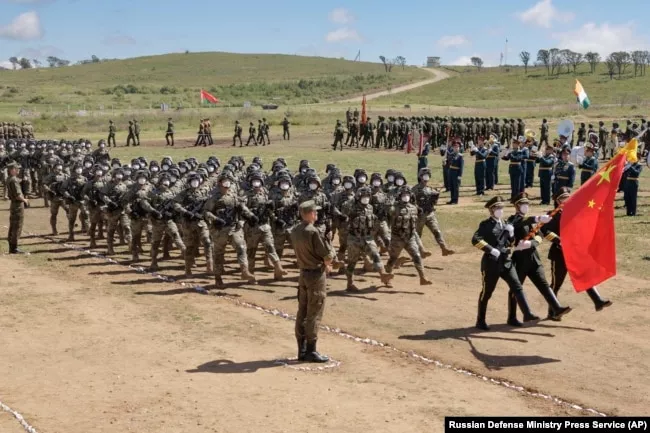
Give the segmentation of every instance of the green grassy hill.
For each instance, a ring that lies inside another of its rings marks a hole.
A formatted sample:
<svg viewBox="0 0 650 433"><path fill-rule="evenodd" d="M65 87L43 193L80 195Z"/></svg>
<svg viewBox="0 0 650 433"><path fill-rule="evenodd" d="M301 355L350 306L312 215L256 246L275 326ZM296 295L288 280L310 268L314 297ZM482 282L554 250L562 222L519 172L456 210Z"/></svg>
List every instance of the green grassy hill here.
<svg viewBox="0 0 650 433"><path fill-rule="evenodd" d="M599 64L595 74L589 73L589 65L583 64L577 68L577 74L566 73L566 69L558 75L548 76L545 68L537 67L529 67L526 74L523 67L510 67L507 71L501 67L485 68L481 71L468 67L455 67L447 68L455 73L448 79L407 92L375 100L375 104L415 104L495 109L528 108L538 107L546 109L560 105L576 105L573 90L576 78L580 80L594 107L613 105L629 107L644 105L650 103L650 75L634 77L634 66L630 65L626 74L611 80L604 64Z"/></svg>
<svg viewBox="0 0 650 433"><path fill-rule="evenodd" d="M315 103L358 94L372 90L383 90L388 87L429 78L429 74L415 67L397 68L387 75L382 64L315 57L266 54L239 54L210 52L206 53L171 54L57 68L46 68L27 70L0 70L0 111L5 112L17 111L21 106L32 111L65 110L70 103L70 110L97 110L100 105L107 109L146 108L164 103L174 106L195 107L199 104L199 90L203 88L221 99L223 105L240 106L245 100L257 105L270 102L280 104Z"/></svg>

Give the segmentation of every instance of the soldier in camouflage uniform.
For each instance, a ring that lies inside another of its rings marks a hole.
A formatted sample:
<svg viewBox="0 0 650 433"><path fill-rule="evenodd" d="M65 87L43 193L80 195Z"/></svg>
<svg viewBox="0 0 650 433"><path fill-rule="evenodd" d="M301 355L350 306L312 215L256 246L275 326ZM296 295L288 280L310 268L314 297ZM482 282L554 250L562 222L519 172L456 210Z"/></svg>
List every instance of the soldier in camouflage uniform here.
<svg viewBox="0 0 650 433"><path fill-rule="evenodd" d="M246 194L246 207L259 219L256 224L247 223L244 232L247 246L248 268L251 274L255 274L255 262L258 245L262 243L264 247L266 254L273 266L275 280L281 280L286 273L283 269L280 260L276 251L270 223L272 214L274 207L274 202L270 200L269 193L263 185L263 174L260 170L252 172L249 176L249 181L251 188Z"/></svg>
<svg viewBox="0 0 650 433"><path fill-rule="evenodd" d="M279 191L272 195L274 214L274 222L272 231L275 249L278 256L281 259L283 255L284 248L287 242L291 243L291 231L297 222L298 212L298 204L295 196L291 188L291 179L287 172L278 177L278 187Z"/></svg>
<svg viewBox="0 0 650 433"><path fill-rule="evenodd" d="M402 250L406 249L413 261L420 278L420 285L431 285L431 281L427 280L424 274L422 260L417 241L417 230L418 212L417 207L410 202L412 194L408 186L404 186L399 188L397 196L397 200L391 210L391 242L389 246L389 258L386 268L387 273L391 273L397 261Z"/></svg>
<svg viewBox="0 0 650 433"><path fill-rule="evenodd" d="M235 125L233 139L233 148L236 144L236 140L238 139L240 143L240 147L244 146L243 145L241 136L242 132L242 128L240 124L239 120L236 120ZM249 140L250 142L250 137Z"/></svg>
<svg viewBox="0 0 650 433"><path fill-rule="evenodd" d="M104 172L100 165L95 165L92 169L92 178L84 186L81 193L89 213L89 227L88 234L90 238L90 248L96 248L96 238L103 239L103 215L101 209L101 192L105 186L103 178Z"/></svg>
<svg viewBox="0 0 650 433"><path fill-rule="evenodd" d="M345 130L340 120L337 120L335 130L333 134L334 138L334 142L332 146L332 150L336 150L338 145L340 145L340 149L342 152L343 148L343 139L345 135Z"/></svg>
<svg viewBox="0 0 650 433"><path fill-rule="evenodd" d="M203 210L203 216L209 225L214 247L214 264L215 284L218 289L224 288L222 277L225 260L224 255L227 244L231 242L236 252L237 258L241 271L241 278L250 283L255 283L256 279L249 269L246 245L242 228L242 216L252 225L256 225L259 221L258 217L252 213L232 189L233 179L226 173L222 173L219 177L217 189L207 201Z"/></svg>
<svg viewBox="0 0 650 433"><path fill-rule="evenodd" d="M63 170L63 166L60 162L54 167L54 171L44 179L44 187L50 203L50 223L53 235L58 235L57 226L57 219L60 207L62 207L67 211L63 198L61 187L63 183L68 177Z"/></svg>
<svg viewBox="0 0 650 433"><path fill-rule="evenodd" d="M439 226L435 213L435 209L439 196L438 190L427 185L431 177L431 172L429 168L422 168L419 172L418 177L419 183L412 188L412 197L418 209L417 231L418 237L420 240L425 226L432 232L436 241L440 247L443 256L454 254L453 250L448 249ZM422 246L420 250L422 257L426 258L432 254Z"/></svg>
<svg viewBox="0 0 650 433"><path fill-rule="evenodd" d="M388 196L383 190L382 179L380 173L373 173L371 176L372 193L370 202L373 207L374 212L376 216L375 240L382 254L387 252L390 241L390 229L388 225L388 214L390 206Z"/></svg>
<svg viewBox="0 0 650 433"><path fill-rule="evenodd" d="M392 287L390 282L394 276L385 272L380 256L378 248L373 238L373 233L377 218L374 212L373 207L370 203L371 197L371 191L369 187L362 187L356 190L354 201L347 203L345 211L347 218L348 243L349 247L346 271L347 285L346 291L354 292L359 290L354 284L353 280L355 267L358 260L363 256L369 255L372 259L372 269L380 274L381 282L387 287Z"/></svg>
<svg viewBox="0 0 650 433"><path fill-rule="evenodd" d="M130 144L132 140L135 147L136 144L135 137L135 130L134 125L132 120L130 121L129 122L128 133L126 145L129 148Z"/></svg>
<svg viewBox="0 0 650 433"><path fill-rule="evenodd" d="M149 172L142 170L138 170L135 174L136 181L129 189L123 200L125 209L130 218L132 238L131 245L132 261L139 261L139 253L142 252L142 232L149 223L149 209L143 206L143 201L147 200L152 187L149 181Z"/></svg>
<svg viewBox="0 0 650 433"><path fill-rule="evenodd" d="M201 180L198 174L194 173L187 177L188 181L188 188L182 189L175 199L174 211L183 216L182 223L183 237L186 247L185 256L185 276L192 276L192 268L199 250L199 246L203 245L206 261L206 269L208 273L213 273L213 249L210 240L210 233L207 225L202 216L203 207L206 202L208 190L200 188Z"/></svg>
<svg viewBox="0 0 650 433"><path fill-rule="evenodd" d="M105 184L100 196L101 200L104 204L101 209L104 213L104 217L107 222L107 255L114 255L114 241L115 233L119 226L123 233L124 239L129 247L127 252L131 253L131 243L132 239L130 222L124 208L124 196L126 195L128 187L124 180L124 174L123 169L119 168L113 170L112 179Z"/></svg>
<svg viewBox="0 0 650 433"><path fill-rule="evenodd" d="M81 232L85 234L88 229L88 213L83 200L82 191L87 182L87 178L83 176L83 168L79 165L74 166L70 177L63 182L61 189L64 197L69 207L68 214L68 241L74 241L74 229L77 217L78 216L81 223Z"/></svg>
<svg viewBox="0 0 650 433"><path fill-rule="evenodd" d="M338 261L344 261L348 243L347 241L348 235L347 225L346 223L347 217L345 216L344 209L347 203L354 202L356 182L353 176L344 176L343 181L343 190L335 194L331 198L331 204L333 208L342 215L334 219L333 225L337 227L339 236L339 250L337 255Z"/></svg>
<svg viewBox="0 0 650 433"><path fill-rule="evenodd" d="M109 131L108 138L107 143L108 141L108 146L109 148L111 144L111 140L113 143L113 147L116 147L116 142L115 138L116 128L112 120L109 120Z"/></svg>

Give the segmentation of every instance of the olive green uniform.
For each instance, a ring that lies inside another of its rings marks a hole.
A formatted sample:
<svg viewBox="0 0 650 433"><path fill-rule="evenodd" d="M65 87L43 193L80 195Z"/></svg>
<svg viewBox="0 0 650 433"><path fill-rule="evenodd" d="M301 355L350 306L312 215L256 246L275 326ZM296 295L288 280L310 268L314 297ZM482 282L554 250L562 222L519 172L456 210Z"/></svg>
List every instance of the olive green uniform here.
<svg viewBox="0 0 650 433"><path fill-rule="evenodd" d="M15 176L10 176L7 180L6 185L9 201L10 199L10 217L8 235L9 252L16 252L18 241L21 235L24 217L24 209L23 196L20 185L20 180Z"/></svg>

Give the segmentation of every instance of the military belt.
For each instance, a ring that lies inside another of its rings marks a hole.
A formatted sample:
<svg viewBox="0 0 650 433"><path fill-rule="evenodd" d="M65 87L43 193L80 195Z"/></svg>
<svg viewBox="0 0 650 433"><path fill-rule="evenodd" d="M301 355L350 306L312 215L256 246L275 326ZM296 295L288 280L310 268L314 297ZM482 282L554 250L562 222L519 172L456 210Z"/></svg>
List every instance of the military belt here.
<svg viewBox="0 0 650 433"><path fill-rule="evenodd" d="M536 159L528 159L525 161L530 162L536 162Z"/></svg>
<svg viewBox="0 0 650 433"><path fill-rule="evenodd" d="M451 166L448 168L456 170L460 170L460 167L452 166Z"/></svg>
<svg viewBox="0 0 650 433"><path fill-rule="evenodd" d="M594 171L595 170L589 169L582 169L583 172L590 172L590 173Z"/></svg>
<svg viewBox="0 0 650 433"><path fill-rule="evenodd" d="M638 181L638 177L627 177L627 181L628 180Z"/></svg>
<svg viewBox="0 0 650 433"><path fill-rule="evenodd" d="M488 159L492 159L496 157L497 156L487 156Z"/></svg>
<svg viewBox="0 0 650 433"><path fill-rule="evenodd" d="M519 165L522 163L518 162L510 162L510 165Z"/></svg>
<svg viewBox="0 0 650 433"><path fill-rule="evenodd" d="M475 161L476 164L480 164L485 163L485 160L479 160Z"/></svg>
<svg viewBox="0 0 650 433"><path fill-rule="evenodd" d="M553 168L551 167L539 167L540 172L542 170L550 170Z"/></svg>
<svg viewBox="0 0 650 433"><path fill-rule="evenodd" d="M570 178L566 176L557 176L557 179L566 180L567 180Z"/></svg>

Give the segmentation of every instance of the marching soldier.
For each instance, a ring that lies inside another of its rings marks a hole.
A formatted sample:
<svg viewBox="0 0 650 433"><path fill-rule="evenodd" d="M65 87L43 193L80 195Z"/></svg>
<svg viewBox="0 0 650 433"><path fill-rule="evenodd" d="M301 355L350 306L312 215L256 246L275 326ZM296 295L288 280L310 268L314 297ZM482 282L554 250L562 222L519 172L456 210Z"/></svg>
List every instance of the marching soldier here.
<svg viewBox="0 0 650 433"><path fill-rule="evenodd" d="M211 131L211 123L209 118L206 118L204 123L205 125L205 132L207 140L207 144L209 145L213 145L214 143Z"/></svg>
<svg viewBox="0 0 650 433"><path fill-rule="evenodd" d="M421 239L425 225L430 230L441 249L442 255L446 256L454 254L454 251L448 248L444 239L437 219L435 213L435 209L439 196L439 191L428 186L431 176L431 172L429 168L422 168L418 175L418 179L419 183L412 188L412 195L414 202L418 209L418 215L416 232ZM422 257L427 257L432 254L421 248Z"/></svg>
<svg viewBox="0 0 650 433"><path fill-rule="evenodd" d="M233 148L236 144L236 140L239 139L241 148L243 145L241 137L242 132L242 128L239 122L239 120L236 120L235 124L233 140Z"/></svg>
<svg viewBox="0 0 650 433"><path fill-rule="evenodd" d="M547 223L541 228L546 240L552 242L548 255L551 262L552 278L551 286L556 297L567 275L567 270L563 255L560 230L561 224L562 210L560 209L553 217L551 221ZM594 286L586 291L588 295L594 304L596 311L600 311L604 308L611 306L613 302L603 299ZM558 189L554 197L555 207L561 206L569 197L571 192L570 188L564 186ZM553 320L560 320L553 317L553 312L549 310L549 317Z"/></svg>
<svg viewBox="0 0 650 433"><path fill-rule="evenodd" d="M115 138L116 128L113 121L109 119L109 131L108 135L107 146L110 147L111 145L111 140L113 143L113 147L116 147L116 142Z"/></svg>
<svg viewBox="0 0 650 433"><path fill-rule="evenodd" d="M586 127L584 122L581 122L580 126L577 132L578 136L578 140L577 144L578 146L582 146L585 142L587 137L587 132Z"/></svg>
<svg viewBox="0 0 650 433"><path fill-rule="evenodd" d="M391 223L391 238L389 248L389 258L385 268L387 273L391 273L398 261L399 256L402 250L406 249L412 260L420 278L420 285L432 285L431 281L427 280L425 276L421 257L417 240L417 232L418 210L416 206L410 202L412 194L408 186L404 185L397 191L397 199L394 206L391 209L390 219Z"/></svg>
<svg viewBox="0 0 650 433"><path fill-rule="evenodd" d="M125 175L121 167L113 170L112 179L106 183L101 193L101 198L104 204L105 218L107 222L107 255L114 255L114 240L116 229L120 226L126 242L128 246L128 252L131 253L131 249L132 233L129 218L125 212L123 199L127 192L128 187L124 180Z"/></svg>
<svg viewBox="0 0 650 433"><path fill-rule="evenodd" d="M222 173L218 178L218 186L216 190L206 203L203 212L203 216L209 225L214 248L214 263L215 285L217 289L224 289L222 277L224 270L226 246L231 243L236 251L237 259L241 272L241 279L251 283L256 283L255 276L250 272L246 244L242 227L242 218L254 226L259 222L259 218L249 210L245 203L240 200L232 186L232 179L228 173Z"/></svg>
<svg viewBox="0 0 650 433"><path fill-rule="evenodd" d="M475 164L474 173L476 189L476 195L484 195L485 188L486 184L486 160L488 156L488 151L485 147L484 142L481 136L478 141L478 146L473 146L470 150L470 155L475 156Z"/></svg>
<svg viewBox="0 0 650 433"><path fill-rule="evenodd" d="M77 217L78 215L81 223L81 232L85 234L88 230L88 212L85 206L83 199L82 191L88 180L83 175L83 170L82 166L78 165L74 167L70 177L65 180L61 187L63 195L68 205L68 241L74 241L74 228Z"/></svg>
<svg viewBox="0 0 650 433"><path fill-rule="evenodd" d="M63 194L62 196L61 186L68 176L64 173L62 162L57 162L54 168L54 171L44 179L44 188L48 196L48 200L50 204L50 223L53 235L58 235L57 226L57 219L60 207L61 209L62 206L67 213L67 207L63 200Z"/></svg>
<svg viewBox="0 0 650 433"><path fill-rule="evenodd" d="M168 119L168 123L165 137L167 144L167 146L174 146L174 125L171 117L169 118ZM171 144L170 141L170 137L171 139Z"/></svg>
<svg viewBox="0 0 650 433"><path fill-rule="evenodd" d="M358 137L359 129L359 125L357 119L353 118L349 125L349 132L345 143L346 147L348 144L351 148L354 144L356 141L356 147L359 148L359 135Z"/></svg>
<svg viewBox="0 0 650 433"><path fill-rule="evenodd" d="M266 144L264 133L264 128L261 119L258 119L258 128L257 143L262 143L263 146L267 145Z"/></svg>
<svg viewBox="0 0 650 433"><path fill-rule="evenodd" d="M601 148L602 148L603 156L603 160L607 160L607 151L609 135L607 129L604 125L604 121L599 121L598 139L598 143Z"/></svg>
<svg viewBox="0 0 650 433"><path fill-rule="evenodd" d="M371 122L371 118L369 116L365 125L365 130L362 145L365 148L367 148L369 144L371 148L373 148L375 143L374 136L375 125Z"/></svg>
<svg viewBox="0 0 650 433"><path fill-rule="evenodd" d="M327 274L331 273L333 256L331 250L327 244L324 233L314 226L318 216L317 212L322 209L313 201L309 200L302 203L300 207L301 223L296 226L291 235L300 272L298 294L299 307L296 317L295 334L298 346L298 360L310 362L326 362L330 359L317 352L318 329L323 315L326 297L326 282Z"/></svg>
<svg viewBox="0 0 650 433"><path fill-rule="evenodd" d="M515 238L513 226L504 222L503 217L504 199L500 196L495 196L487 202L485 206L489 211L491 217L482 221L472 238L472 245L482 251L481 270L483 287L479 299L476 327L481 330L490 330L486 321L487 307L499 279L503 279L509 287L509 307L512 299L518 305L523 313L525 322L540 320L530 309L512 261L510 247ZM513 320L510 325L518 325ZM509 310L509 320L512 317Z"/></svg>
<svg viewBox="0 0 650 433"><path fill-rule="evenodd" d="M536 143L532 137L530 138L526 138L525 146L524 149L526 153L526 157L524 165L525 169L525 175L524 188L533 188L535 170L537 157L536 152L537 152L536 148L534 151L533 147L537 148L536 147Z"/></svg>
<svg viewBox="0 0 650 433"><path fill-rule="evenodd" d="M11 162L6 166L8 176L5 187L10 204L9 212L10 212L8 236L9 254L18 254L23 252L18 249L18 242L21 235L24 216L24 211L25 207L29 207L29 200L25 198L22 192L19 180L17 176L20 166L15 162Z"/></svg>
<svg viewBox="0 0 650 433"><path fill-rule="evenodd" d="M203 144L205 148L206 144L206 136L204 120L202 119L201 119L197 136L197 139L194 146L198 146L202 144Z"/></svg>
<svg viewBox="0 0 650 433"><path fill-rule="evenodd" d="M297 221L298 211L298 204L291 188L291 178L288 173L283 173L278 176L277 180L279 192L272 195L274 215L274 222L272 231L276 253L281 260L284 249L287 242L291 243L291 232Z"/></svg>
<svg viewBox="0 0 650 433"><path fill-rule="evenodd" d="M90 238L90 249L97 248L96 242L97 234L99 234L99 239L103 239L103 216L101 208L101 192L104 188L105 184L103 179L104 175L104 171L99 164L95 164L91 170L92 175L91 180L86 183L83 188L81 193L86 203L89 215L89 227L88 234Z"/></svg>
<svg viewBox="0 0 650 433"><path fill-rule="evenodd" d="M270 132L270 126L267 121L263 116L262 121L262 125L263 135L265 139L267 144L270 145L271 143L269 134Z"/></svg>
<svg viewBox="0 0 650 433"><path fill-rule="evenodd" d="M283 140L290 140L290 120L289 122L286 116L282 122L283 132Z"/></svg>
<svg viewBox="0 0 650 433"><path fill-rule="evenodd" d="M372 269L379 273L381 281L386 287L391 288L390 282L393 278L392 274L386 273L380 257L378 248L373 238L372 233L377 222L377 218L374 213L373 207L370 203L371 199L371 189L365 186L360 188L356 191L355 198L346 210L348 234L348 255L346 271L347 285L346 291L355 292L360 290L354 284L353 280L356 264L362 256L369 255L372 260Z"/></svg>
<svg viewBox="0 0 650 433"><path fill-rule="evenodd" d="M515 247L512 258L519 280L523 284L528 277L549 305L550 318L556 320L571 311L571 307L562 307L547 281L537 247L542 241L542 237L533 231L537 223L545 224L551 221L551 217L547 215L528 217L530 203L527 193L522 192L514 202L516 213L506 221L514 227ZM510 296L508 308L508 324L515 326L522 326L516 316L516 300Z"/></svg>
<svg viewBox="0 0 650 433"><path fill-rule="evenodd" d="M246 146L250 146L251 140L257 147L256 133L256 129L252 120L249 124L249 137Z"/></svg>

